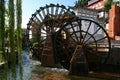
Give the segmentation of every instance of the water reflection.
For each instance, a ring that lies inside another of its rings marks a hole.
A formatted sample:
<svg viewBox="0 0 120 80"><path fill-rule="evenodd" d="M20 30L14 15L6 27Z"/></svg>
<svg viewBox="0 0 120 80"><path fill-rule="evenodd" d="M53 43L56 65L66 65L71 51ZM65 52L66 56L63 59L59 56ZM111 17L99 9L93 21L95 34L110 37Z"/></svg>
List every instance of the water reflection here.
<svg viewBox="0 0 120 80"><path fill-rule="evenodd" d="M23 51L23 80L30 80L31 72L32 64L31 66L30 61L28 51Z"/></svg>
<svg viewBox="0 0 120 80"><path fill-rule="evenodd" d="M1 68L0 73L0 80L25 80L30 80L32 68L35 63L36 65L36 61L34 61L34 62L29 59L29 52L24 50L22 53L22 58L21 62L22 60L22 65L18 64L17 63L15 68L14 68L16 72L16 79L15 78L14 76L14 79L12 75L13 71L11 68L8 68L8 72L7 70L8 74L8 77L7 75L5 79L4 76L1 76L5 74L4 72L5 72L3 68ZM38 62L37 63L38 65ZM34 63L34 64L33 65L33 63ZM22 67L22 68L21 69L21 67ZM21 72L21 70L22 70L22 71Z"/></svg>

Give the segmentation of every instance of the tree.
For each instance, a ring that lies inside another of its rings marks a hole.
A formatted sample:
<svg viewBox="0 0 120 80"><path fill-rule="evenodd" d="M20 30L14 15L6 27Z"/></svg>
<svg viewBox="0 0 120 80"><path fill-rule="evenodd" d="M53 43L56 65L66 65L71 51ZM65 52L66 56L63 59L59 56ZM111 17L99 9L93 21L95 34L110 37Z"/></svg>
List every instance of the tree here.
<svg viewBox="0 0 120 80"><path fill-rule="evenodd" d="M116 5L120 3L119 1L114 1L113 3L113 0L107 0L104 5L104 9L107 11L110 11L108 10L112 8L111 7L114 3Z"/></svg>
<svg viewBox="0 0 120 80"><path fill-rule="evenodd" d="M20 68L20 80L22 80L22 54L21 56L22 52L22 31L21 27L22 19L22 10L21 6L22 2L21 0L17 0L16 3L16 14L17 18L16 16L17 24L17 45L18 57Z"/></svg>
<svg viewBox="0 0 120 80"><path fill-rule="evenodd" d="M5 37L4 34L5 36L5 1L4 0L0 0L0 51L2 51L2 55L0 55L0 56L4 57L2 58L5 63L6 56L4 46L5 48L5 39L4 41ZM3 79L8 80L8 76L7 78L8 72L7 74L8 70L7 71L8 67L6 64L4 67L4 72L2 76L3 76L2 79L3 80ZM1 53L0 52L0 54L1 54Z"/></svg>
<svg viewBox="0 0 120 80"><path fill-rule="evenodd" d="M4 42L5 28L5 1L4 0L0 0L0 48L2 49L3 53L4 56L4 49L5 45L3 44L6 42Z"/></svg>
<svg viewBox="0 0 120 80"><path fill-rule="evenodd" d="M111 10L112 0L107 0L104 5L104 9L107 11L109 11L110 8Z"/></svg>
<svg viewBox="0 0 120 80"><path fill-rule="evenodd" d="M120 4L120 1L116 1L114 2L112 3L116 5Z"/></svg>
<svg viewBox="0 0 120 80"><path fill-rule="evenodd" d="M17 0L16 3L16 12L17 18L16 16L17 24L17 45L18 53L21 54L22 52L22 35L21 31L22 31L21 27L22 19L22 13L21 4L21 0Z"/></svg>
<svg viewBox="0 0 120 80"><path fill-rule="evenodd" d="M10 63L10 67L12 70L12 76L14 80L16 80L16 54L15 52L14 39L15 41L14 36L14 29L15 25L15 21L14 17L15 19L14 15L15 17L14 12L14 0L9 0L9 35L10 49L10 57L9 61Z"/></svg>
<svg viewBox="0 0 120 80"><path fill-rule="evenodd" d="M18 51L21 55L22 47L22 42L21 44L22 40L22 35L21 31L22 31L21 27L22 19L22 15L21 2L22 4L21 0L17 0L16 3L16 12L17 18L16 16L17 24L17 37L18 47Z"/></svg>
<svg viewBox="0 0 120 80"><path fill-rule="evenodd" d="M10 51L11 51L10 55L11 59L14 55L13 56L15 48L14 45L14 28L15 24L14 20L15 22L14 15L14 0L9 0L9 35L10 47Z"/></svg>
<svg viewBox="0 0 120 80"><path fill-rule="evenodd" d="M78 6L83 7L87 6L88 2L88 0L78 0L75 4L75 6Z"/></svg>
<svg viewBox="0 0 120 80"><path fill-rule="evenodd" d="M9 76L8 71L9 73L8 68L8 63L9 65L9 66L12 70L12 79L15 80L16 80L16 56L15 47L17 51L20 55L19 57L20 57L19 59L23 58L22 57L21 52L22 54L22 35L21 31L22 31L21 27L22 17L21 0L6 0L6 1L5 3L5 0L0 0L0 54L2 54L5 63L2 78L2 80L5 79L5 80L9 80L10 77L7 76ZM7 47L11 48L10 49L10 53L6 52L5 52L4 48L5 50L6 44L5 46L5 42L8 37L9 41L9 45L8 43ZM22 63L19 64L21 64L20 67L20 74L22 74ZM15 46L15 40L16 38L17 43ZM15 29L15 23L17 27L16 31ZM20 80L22 80L21 76L20 75ZM15 10L16 12L16 17L15 15ZM6 3L7 2L8 2L8 6ZM15 5L14 3L16 2L16 6ZM14 8L16 7L16 9ZM16 21L15 19L16 18ZM17 45L17 48L16 46Z"/></svg>

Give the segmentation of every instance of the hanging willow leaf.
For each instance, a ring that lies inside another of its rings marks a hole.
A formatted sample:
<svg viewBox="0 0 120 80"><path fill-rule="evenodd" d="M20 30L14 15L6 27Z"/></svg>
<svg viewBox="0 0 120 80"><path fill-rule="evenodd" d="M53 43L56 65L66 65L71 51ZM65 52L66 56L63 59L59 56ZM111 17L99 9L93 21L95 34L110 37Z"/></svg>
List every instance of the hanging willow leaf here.
<svg viewBox="0 0 120 80"><path fill-rule="evenodd" d="M16 16L17 20L16 18L17 22L17 48L18 46L17 50L18 48L18 52L21 56L22 52L22 34L21 30L22 32L21 25L22 19L22 15L21 11L22 13L21 4L21 0L17 0L16 3L17 1L16 6L17 8L16 12L17 18Z"/></svg>
<svg viewBox="0 0 120 80"><path fill-rule="evenodd" d="M5 27L5 11L4 0L0 0L0 9L1 7L0 14L0 38L1 36L0 40L1 38L0 42L0 46L4 56L4 40L5 30L4 25Z"/></svg>
<svg viewBox="0 0 120 80"><path fill-rule="evenodd" d="M0 51L3 53L0 53L2 57L1 57L3 62L6 62L6 57L5 48L4 50L5 46L5 42L4 38L5 40L4 34L5 36L5 1L4 0L0 0ZM8 67L7 62L4 67L3 75L2 78L7 80L8 78Z"/></svg>
<svg viewBox="0 0 120 80"><path fill-rule="evenodd" d="M22 12L21 5L22 1L21 0L17 0L16 3L16 12L17 18L16 16L17 24L17 45L18 57L20 68L20 80L22 80L22 75L23 77L22 72L22 32L20 31L22 31L21 27L22 19Z"/></svg>
<svg viewBox="0 0 120 80"><path fill-rule="evenodd" d="M9 0L9 35L10 49L10 67L12 70L12 76L14 80L16 80L16 56L14 43L15 39L14 38L15 34L14 36L14 27L15 23L14 14L14 0Z"/></svg>

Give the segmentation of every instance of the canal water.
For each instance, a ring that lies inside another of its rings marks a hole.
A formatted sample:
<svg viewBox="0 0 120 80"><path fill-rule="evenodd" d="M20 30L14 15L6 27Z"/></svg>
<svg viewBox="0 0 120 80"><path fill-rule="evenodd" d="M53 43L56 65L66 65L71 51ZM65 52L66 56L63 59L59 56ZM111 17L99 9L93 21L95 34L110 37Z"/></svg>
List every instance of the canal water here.
<svg viewBox="0 0 120 80"><path fill-rule="evenodd" d="M29 52L25 50L23 51L22 52L22 58L23 56L22 65L22 73L20 71L20 65L16 64L16 70L15 68L16 72L15 76L16 74L16 79L13 78L12 74L12 72L13 74L12 69L8 69L8 76L5 77L8 77L8 80L21 80L20 78L21 78L20 76L22 75L22 79L23 80L30 80L31 76L32 70L33 69L35 65L39 65L41 63L38 61L34 61L29 59ZM1 70L3 70L2 68L0 71L0 80L4 80L4 78L2 78L2 72L5 72ZM5 78L5 80L6 80L6 79Z"/></svg>

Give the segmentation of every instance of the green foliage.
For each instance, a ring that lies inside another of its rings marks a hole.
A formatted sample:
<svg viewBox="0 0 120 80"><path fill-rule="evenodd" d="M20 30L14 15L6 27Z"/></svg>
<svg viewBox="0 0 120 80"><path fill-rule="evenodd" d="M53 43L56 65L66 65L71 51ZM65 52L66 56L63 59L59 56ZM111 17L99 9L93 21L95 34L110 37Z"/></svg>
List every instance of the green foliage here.
<svg viewBox="0 0 120 80"><path fill-rule="evenodd" d="M0 0L0 51L2 51L2 53L0 53L1 57L0 56L0 60L2 57L2 61L6 62L5 58L6 60L7 54L5 52L4 48L5 46L5 36L6 38L5 33L5 11L6 13L5 8L5 0ZM2 76L2 79L3 80L3 79L8 80L8 67L7 62L6 65L4 67L4 72ZM2 54L3 55L1 55L1 54Z"/></svg>
<svg viewBox="0 0 120 80"><path fill-rule="evenodd" d="M16 16L17 24L17 45L18 53L21 54L22 52L22 31L21 27L22 19L22 13L21 4L21 0L17 0L16 3L16 12L17 18Z"/></svg>
<svg viewBox="0 0 120 80"><path fill-rule="evenodd" d="M76 6L84 7L87 6L88 2L88 0L78 0L75 5Z"/></svg>
<svg viewBox="0 0 120 80"><path fill-rule="evenodd" d="M14 54L13 56L14 52L14 28L15 24L14 20L15 22L14 15L14 0L9 0L9 35L10 47L11 55L9 56L14 58Z"/></svg>
<svg viewBox="0 0 120 80"><path fill-rule="evenodd" d="M116 4L120 4L120 1L115 1L117 2L113 2L113 4L118 5Z"/></svg>
<svg viewBox="0 0 120 80"><path fill-rule="evenodd" d="M107 0L104 5L104 9L107 11L110 11L108 10L112 8L111 7L113 4L116 5L120 3L119 1L113 2L113 0Z"/></svg>
<svg viewBox="0 0 120 80"><path fill-rule="evenodd" d="M22 19L22 6L21 8L22 1L21 0L17 0L16 3L16 12L17 18L16 16L17 24L17 45L18 57L20 68L20 80L22 80L22 75L23 77L22 72L22 31L21 27Z"/></svg>
<svg viewBox="0 0 120 80"><path fill-rule="evenodd" d="M107 0L104 5L104 8L107 12L110 8L111 10L112 0Z"/></svg>
<svg viewBox="0 0 120 80"><path fill-rule="evenodd" d="M4 53L4 42L5 28L5 4L4 0L0 0L0 48L3 52ZM4 55L5 54L3 54L3 55Z"/></svg>
<svg viewBox="0 0 120 80"><path fill-rule="evenodd" d="M21 0L15 0L17 1L11 0L7 0L6 2L8 2L8 5L7 3L6 5L5 0L0 0L0 53L1 51L0 56L0 62L2 57L4 60L5 58L4 62L7 62L8 62L8 63L5 64L4 67L3 78L4 79L1 79L0 77L0 80L6 79L4 80L8 80L9 79L8 74L9 76L8 71L8 64L9 63L9 67L12 69L12 76L14 80L16 80L16 57L15 48L18 49L19 54L20 53L22 53L22 31L21 27L22 17ZM8 56L8 54L7 52L6 54L4 49L6 45L5 46L6 40L6 39L10 39L8 40L9 44L6 46L10 48L10 52ZM16 2L16 15L17 15L15 18L15 14L14 16L15 10L14 2ZM15 19L16 18L17 18L16 21L17 19L16 23L17 21L16 25L17 23L17 28L15 31ZM17 48L16 45L14 43L16 40L18 43ZM20 71L21 69L20 73L22 74L22 66L20 66ZM20 60L22 56L21 54L20 58ZM22 80L22 78L20 79ZM7 60L9 61L6 61Z"/></svg>
<svg viewBox="0 0 120 80"><path fill-rule="evenodd" d="M9 63L10 61L10 66L12 70L12 76L14 80L16 80L16 56L14 43L15 39L14 38L15 35L14 34L15 20L14 17L15 19L14 15L15 17L14 12L14 0L9 0L9 35L10 49L10 57L9 61L10 59Z"/></svg>

